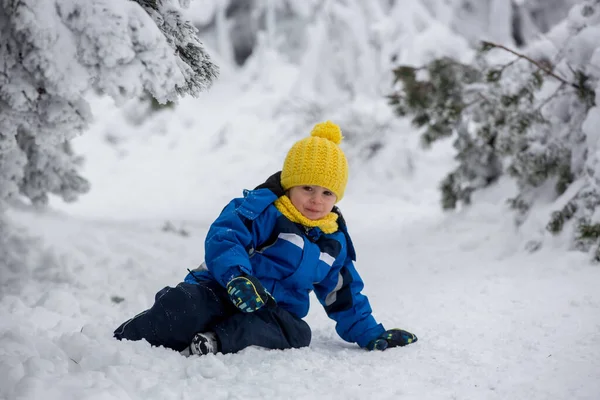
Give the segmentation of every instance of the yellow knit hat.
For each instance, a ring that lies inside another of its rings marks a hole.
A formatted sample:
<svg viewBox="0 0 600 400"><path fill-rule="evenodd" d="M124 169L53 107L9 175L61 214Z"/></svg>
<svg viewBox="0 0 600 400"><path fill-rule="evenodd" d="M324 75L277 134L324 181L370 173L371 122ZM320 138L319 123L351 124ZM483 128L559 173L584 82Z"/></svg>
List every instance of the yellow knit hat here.
<svg viewBox="0 0 600 400"><path fill-rule="evenodd" d="M335 194L339 202L343 197L348 178L348 166L346 158L339 146L343 138L340 127L329 120L315 125L309 137L297 141L289 151L284 162L281 178L281 185L285 191L295 186L306 185L317 185L327 188Z"/></svg>

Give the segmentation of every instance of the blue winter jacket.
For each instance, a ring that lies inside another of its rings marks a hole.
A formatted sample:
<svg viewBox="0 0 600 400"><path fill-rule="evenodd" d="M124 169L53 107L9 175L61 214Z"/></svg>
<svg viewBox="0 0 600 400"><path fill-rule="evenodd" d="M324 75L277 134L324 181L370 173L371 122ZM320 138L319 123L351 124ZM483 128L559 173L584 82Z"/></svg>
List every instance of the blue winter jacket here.
<svg viewBox="0 0 600 400"><path fill-rule="evenodd" d="M367 297L361 294L364 285L353 264L356 256L341 213L338 219L339 230L332 234L325 234L318 227L308 228L290 221L272 204L283 192L278 182L279 173L269 179L276 186L268 185L249 191L244 191L244 197L231 200L210 228L205 241L205 263L185 277L187 283L198 283L204 280L215 280L225 287L231 278L243 273L257 277L276 300L278 305L301 319L307 315L309 307L309 293L313 290L330 318L336 321L336 330L340 337L349 342L356 342L362 348L385 331L383 326L375 321Z"/></svg>

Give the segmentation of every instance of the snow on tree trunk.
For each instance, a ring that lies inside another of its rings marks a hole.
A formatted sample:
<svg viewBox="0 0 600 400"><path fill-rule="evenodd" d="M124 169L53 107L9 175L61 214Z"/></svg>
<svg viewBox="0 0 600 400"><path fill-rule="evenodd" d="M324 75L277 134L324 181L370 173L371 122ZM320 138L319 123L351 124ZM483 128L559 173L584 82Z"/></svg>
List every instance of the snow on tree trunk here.
<svg viewBox="0 0 600 400"><path fill-rule="evenodd" d="M221 26L225 25L228 28L228 38L233 48L233 55L235 60L238 65L243 65L253 52L256 42L256 37L258 29L257 16L254 11L256 7L256 0L230 0L225 12L226 24L221 19Z"/></svg>
<svg viewBox="0 0 600 400"><path fill-rule="evenodd" d="M274 1L276 0L265 0L265 26L267 45L273 49L275 44L276 26L276 11Z"/></svg>
<svg viewBox="0 0 600 400"><path fill-rule="evenodd" d="M488 20L490 23L490 35L493 40L505 44L509 45L514 43L513 32L512 28L513 26L512 22L513 18L513 7L512 2L504 0L492 0L490 6ZM492 21L499 21L502 23L492 23Z"/></svg>

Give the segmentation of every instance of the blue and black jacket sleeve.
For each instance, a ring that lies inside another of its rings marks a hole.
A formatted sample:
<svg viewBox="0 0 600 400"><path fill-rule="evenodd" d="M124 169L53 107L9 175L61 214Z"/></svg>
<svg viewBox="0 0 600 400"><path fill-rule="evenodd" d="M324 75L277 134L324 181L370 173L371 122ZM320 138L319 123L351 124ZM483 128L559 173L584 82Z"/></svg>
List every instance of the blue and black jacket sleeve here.
<svg viewBox="0 0 600 400"><path fill-rule="evenodd" d="M265 209L284 193L280 183L280 171L268 178L266 182L251 191L244 191L244 198L233 199L223 210L219 216L213 223L210 228L205 241L205 260L206 266L213 276L221 285L226 286L230 279L243 273L253 275L252 266L249 258L256 246L266 240L270 233L269 228L274 227L274 221L269 219L274 217L264 213Z"/></svg>
<svg viewBox="0 0 600 400"><path fill-rule="evenodd" d="M225 287L231 278L239 276L242 272L252 275L252 269L249 258L248 251L252 246L253 241L253 235L244 219L236 211L238 201L234 200L223 209L220 215L211 225L205 240L205 262L208 269L216 280Z"/></svg>
<svg viewBox="0 0 600 400"><path fill-rule="evenodd" d="M264 209L276 198L274 194L267 190L258 191L246 192L246 197L242 199L235 199L228 204L211 226L205 239L205 260L206 266L213 276L221 285L226 286L229 281L242 273L253 275L252 267L249 256L254 250L257 244L262 242L270 232L266 231L266 227L275 225L263 219L271 217L263 213Z"/></svg>

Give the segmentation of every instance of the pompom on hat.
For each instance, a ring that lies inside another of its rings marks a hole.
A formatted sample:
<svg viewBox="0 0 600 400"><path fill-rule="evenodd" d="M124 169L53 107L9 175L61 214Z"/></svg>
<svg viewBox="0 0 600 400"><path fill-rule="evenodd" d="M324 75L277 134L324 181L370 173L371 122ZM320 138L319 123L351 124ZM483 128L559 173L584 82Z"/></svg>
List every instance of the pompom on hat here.
<svg viewBox="0 0 600 400"><path fill-rule="evenodd" d="M348 178L348 164L344 153L339 146L343 138L340 127L331 121L326 121L315 125L309 136L296 142L289 151L285 159L281 176L281 185L285 191L295 186L310 185L317 185L327 188L335 194L339 202L343 197Z"/></svg>

